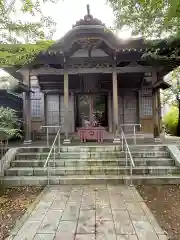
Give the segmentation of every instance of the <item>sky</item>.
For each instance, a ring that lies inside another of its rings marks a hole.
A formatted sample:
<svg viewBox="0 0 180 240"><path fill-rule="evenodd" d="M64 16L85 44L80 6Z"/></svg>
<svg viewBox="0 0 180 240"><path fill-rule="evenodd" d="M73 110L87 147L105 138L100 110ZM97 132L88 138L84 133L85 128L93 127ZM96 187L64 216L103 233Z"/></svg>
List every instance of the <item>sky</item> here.
<svg viewBox="0 0 180 240"><path fill-rule="evenodd" d="M57 30L56 34L54 36L55 39L58 39L63 36L66 32L72 28L72 25L82 18L87 14L87 7L86 9L87 4L90 4L90 11L93 16L94 17L99 19L104 23L105 23L107 27L113 27L114 25L115 20L112 9L111 8L106 2L106 0L61 0L56 4L49 3L45 4L44 5L43 12L48 15L52 16L55 21L57 24L56 28ZM130 31L126 30L127 31L124 31L120 34L122 38L127 38L131 36ZM51 12L49 11L51 8Z"/></svg>
<svg viewBox="0 0 180 240"><path fill-rule="evenodd" d="M66 32L72 28L72 25L82 18L87 14L87 10L86 5L90 3L90 11L93 16L94 17L99 19L104 23L105 23L107 27L114 27L115 18L114 17L113 12L111 8L107 3L106 5L106 0L60 0L58 3L54 4L49 2L44 4L42 10L44 14L44 15L51 16L56 23L57 23L56 28L56 32L53 37L53 39L57 40L61 38ZM131 36L131 32L129 30L125 30L118 33L119 37L124 38L128 38ZM0 75L6 75L6 73L2 70L0 70ZM29 20L27 16L25 20Z"/></svg>

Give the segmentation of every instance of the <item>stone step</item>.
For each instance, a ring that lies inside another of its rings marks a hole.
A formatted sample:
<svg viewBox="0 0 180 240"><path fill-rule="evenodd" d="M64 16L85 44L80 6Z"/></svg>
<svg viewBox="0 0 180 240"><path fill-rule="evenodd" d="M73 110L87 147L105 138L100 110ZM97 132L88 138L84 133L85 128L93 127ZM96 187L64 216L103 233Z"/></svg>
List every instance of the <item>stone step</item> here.
<svg viewBox="0 0 180 240"><path fill-rule="evenodd" d="M117 145L104 145L86 146L64 146L60 148L61 150L61 152L108 152L121 151L121 144ZM143 151L148 151L146 150L155 151L162 151L166 150L166 146L164 145L136 145L132 144L134 145L129 145L130 150ZM42 152L47 153L51 150L50 149L49 147L20 147L19 152L22 153L35 153Z"/></svg>
<svg viewBox="0 0 180 240"><path fill-rule="evenodd" d="M118 151L120 152L66 152L56 153L56 158L59 157L62 159L68 159L66 158L76 159L80 158L81 159L100 159L104 158L109 159L123 157L125 157L125 154L126 153ZM151 158L149 157L156 158L160 158L169 157L169 153L166 151L131 151L132 157ZM28 160L35 159L46 159L48 155L48 153L34 152L29 152L25 153L18 153L15 158L16 160L25 159L30 159ZM50 157L53 158L54 156L53 152Z"/></svg>
<svg viewBox="0 0 180 240"><path fill-rule="evenodd" d="M83 144L85 145L69 146L64 146L60 148L61 150L61 152L105 152L120 151L121 149L121 144L116 145L112 144L112 145L108 144L88 145L90 146Z"/></svg>
<svg viewBox="0 0 180 240"><path fill-rule="evenodd" d="M56 159L55 162L56 167L67 166L102 166L106 165L111 166L125 166L126 163L124 158L112 158L111 160L107 159L95 159L97 160L89 159ZM158 158L160 159L152 158L143 158L145 159L139 158L135 158L133 159L134 161L136 166L172 166L174 165L174 161L172 159L168 158ZM45 160L41 159L40 160L34 159L30 160L24 159L22 160L15 160L11 162L11 167L43 167L45 162ZM54 166L54 160L49 160L50 166Z"/></svg>
<svg viewBox="0 0 180 240"><path fill-rule="evenodd" d="M70 153L62 153L61 151L60 156L60 158L72 158L70 159L77 158L82 158L80 159L87 158L85 159L89 158L93 159L100 158L106 158L111 159L115 157L115 158L119 157L117 158L125 157L125 152L88 152L74 153L76 152ZM152 151L131 151L131 153L132 157L136 157L149 158L158 158L163 157L161 158L168 157L169 157L169 153L166 151L160 151L156 152Z"/></svg>
<svg viewBox="0 0 180 240"><path fill-rule="evenodd" d="M84 145L72 146L64 146L60 148L61 150L61 152L105 152L120 151L122 146L121 144L115 145L111 144L113 145L108 144L110 145L102 144L104 145L98 144L100 145L88 146ZM135 145L131 143L129 146L130 149L149 150L157 151L161 151L166 150L166 146L164 145L150 144L152 145L145 145L143 144Z"/></svg>
<svg viewBox="0 0 180 240"><path fill-rule="evenodd" d="M74 175L76 176L52 176L49 178L49 182L52 185L62 185L64 184L69 185L98 184L130 184L131 182L131 177L128 175L116 175L118 176L110 175L94 175L78 176ZM30 186L34 185L37 186L46 186L48 183L47 177L45 176L22 176L24 177L18 176L9 176L5 177L1 177L0 179L4 187ZM160 175L162 176L154 175L136 175L132 176L132 183L137 185L144 184L180 184L180 175Z"/></svg>
<svg viewBox="0 0 180 240"><path fill-rule="evenodd" d="M27 159L25 160L38 159L45 159L43 160L47 159L49 152L24 152L22 153L18 153L15 158L16 160ZM56 152L56 157L59 156L58 152L57 154ZM51 155L51 157L54 157L54 155Z"/></svg>
<svg viewBox="0 0 180 240"><path fill-rule="evenodd" d="M42 152L47 153L51 150L50 149L49 147L20 147L19 150L20 153L35 153Z"/></svg>
<svg viewBox="0 0 180 240"><path fill-rule="evenodd" d="M134 151L166 151L167 147L164 145L129 145L130 150L132 151L136 150Z"/></svg>
<svg viewBox="0 0 180 240"><path fill-rule="evenodd" d="M53 168L53 167L49 168L49 174L53 176L75 175L99 175L103 174L108 175L122 175L130 172L130 167L105 166L87 167L82 167L78 166L76 167L57 167ZM135 167L132 169L133 175L138 174L160 175L180 173L180 168L174 166L168 167L170 166L138 166L140 167ZM47 176L48 172L47 168L42 167L32 168L17 168L13 167L15 168L10 168L5 171L5 175L8 176Z"/></svg>

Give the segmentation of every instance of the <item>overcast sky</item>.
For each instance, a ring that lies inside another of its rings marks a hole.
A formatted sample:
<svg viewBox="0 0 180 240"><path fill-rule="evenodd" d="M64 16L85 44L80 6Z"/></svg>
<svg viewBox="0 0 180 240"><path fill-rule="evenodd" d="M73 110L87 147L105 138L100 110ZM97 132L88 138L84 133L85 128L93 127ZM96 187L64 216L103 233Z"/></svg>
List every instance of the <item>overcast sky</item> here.
<svg viewBox="0 0 180 240"><path fill-rule="evenodd" d="M52 17L57 24L56 27L56 32L54 35L53 39L58 39L62 37L67 31L71 29L73 24L75 24L78 20L82 18L86 15L87 11L86 6L88 4L90 4L90 11L92 15L96 18L100 19L103 23L105 23L107 27L113 27L114 25L115 20L112 9L111 10L110 6L106 4L106 0L60 0L58 3L54 4L49 2L43 5L43 9L42 9L44 14ZM131 36L130 31L126 30L118 34L121 38L127 38ZM0 75L4 75L3 71L0 70Z"/></svg>

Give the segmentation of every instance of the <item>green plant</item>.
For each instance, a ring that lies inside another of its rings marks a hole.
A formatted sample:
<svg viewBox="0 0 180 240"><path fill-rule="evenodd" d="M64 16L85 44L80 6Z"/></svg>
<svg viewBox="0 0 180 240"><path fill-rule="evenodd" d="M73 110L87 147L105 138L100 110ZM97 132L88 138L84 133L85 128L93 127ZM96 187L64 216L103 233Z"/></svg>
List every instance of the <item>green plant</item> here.
<svg viewBox="0 0 180 240"><path fill-rule="evenodd" d="M21 131L18 127L18 119L16 115L16 111L12 109L8 108L0 107L0 140L4 140L8 139L12 137L16 137L21 138Z"/></svg>
<svg viewBox="0 0 180 240"><path fill-rule="evenodd" d="M177 131L178 117L179 114L178 109L177 107L172 107L170 110L165 116L163 120L165 128L165 131L169 134L177 136L175 135L177 135Z"/></svg>

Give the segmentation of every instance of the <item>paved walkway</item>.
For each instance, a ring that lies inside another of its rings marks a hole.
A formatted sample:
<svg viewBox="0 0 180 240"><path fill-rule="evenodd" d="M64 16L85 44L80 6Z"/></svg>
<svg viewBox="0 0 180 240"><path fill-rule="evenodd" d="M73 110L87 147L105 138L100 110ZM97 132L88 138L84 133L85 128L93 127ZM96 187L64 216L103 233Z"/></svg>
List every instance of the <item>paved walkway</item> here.
<svg viewBox="0 0 180 240"><path fill-rule="evenodd" d="M103 185L97 186L53 186L44 194L35 208L24 224L14 237L8 238L15 240L96 240L163 240L167 240L167 238L149 210L134 187Z"/></svg>

